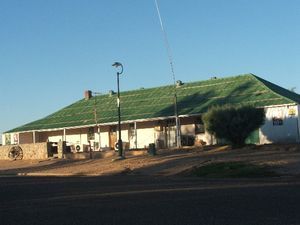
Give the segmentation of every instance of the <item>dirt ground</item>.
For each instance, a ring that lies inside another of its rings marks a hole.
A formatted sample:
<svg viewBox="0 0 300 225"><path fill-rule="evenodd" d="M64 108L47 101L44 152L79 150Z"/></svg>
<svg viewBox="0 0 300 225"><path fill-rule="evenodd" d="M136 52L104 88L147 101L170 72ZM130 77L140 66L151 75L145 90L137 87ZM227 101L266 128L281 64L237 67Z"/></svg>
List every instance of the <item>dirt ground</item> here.
<svg viewBox="0 0 300 225"><path fill-rule="evenodd" d="M241 149L236 149L232 150L229 146L209 146L201 148L188 148L168 150L159 150L157 156L151 156L145 153L136 155L127 153L126 159L113 161L118 157L115 155L100 159L83 159L79 160L61 159L35 160L0 161L0 175L31 175L42 176L46 175L61 176L79 175L86 176L112 175L119 174L154 175L170 176L175 175L182 175L186 171L196 166L199 166L214 162L239 161L248 162L260 165L264 165L269 167L274 171L283 176L300 176L300 144L294 145L280 145L275 145L247 146Z"/></svg>

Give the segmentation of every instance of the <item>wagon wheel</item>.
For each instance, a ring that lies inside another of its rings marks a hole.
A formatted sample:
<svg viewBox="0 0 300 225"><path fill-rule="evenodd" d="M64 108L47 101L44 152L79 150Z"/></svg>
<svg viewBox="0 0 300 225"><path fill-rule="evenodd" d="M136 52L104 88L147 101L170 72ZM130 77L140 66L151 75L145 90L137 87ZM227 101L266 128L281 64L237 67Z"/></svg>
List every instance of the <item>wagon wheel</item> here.
<svg viewBox="0 0 300 225"><path fill-rule="evenodd" d="M19 146L13 146L9 151L8 156L10 159L17 160L17 159L21 160L23 157L23 151L21 147Z"/></svg>

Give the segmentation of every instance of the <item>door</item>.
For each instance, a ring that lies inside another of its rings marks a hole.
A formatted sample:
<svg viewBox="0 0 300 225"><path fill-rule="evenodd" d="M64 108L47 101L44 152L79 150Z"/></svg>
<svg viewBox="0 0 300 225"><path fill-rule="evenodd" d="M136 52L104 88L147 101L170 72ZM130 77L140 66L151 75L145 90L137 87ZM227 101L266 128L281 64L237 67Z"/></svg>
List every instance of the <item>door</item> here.
<svg viewBox="0 0 300 225"><path fill-rule="evenodd" d="M136 149L137 147L136 131L136 128L134 124L130 124L129 127L128 133L129 141L129 148L132 149Z"/></svg>
<svg viewBox="0 0 300 225"><path fill-rule="evenodd" d="M111 149L114 149L115 148L115 144L117 141L117 131L116 126L112 126L110 127L109 136L109 145Z"/></svg>
<svg viewBox="0 0 300 225"><path fill-rule="evenodd" d="M170 148L176 147L176 126L172 126L168 125L166 128L167 140L167 147Z"/></svg>

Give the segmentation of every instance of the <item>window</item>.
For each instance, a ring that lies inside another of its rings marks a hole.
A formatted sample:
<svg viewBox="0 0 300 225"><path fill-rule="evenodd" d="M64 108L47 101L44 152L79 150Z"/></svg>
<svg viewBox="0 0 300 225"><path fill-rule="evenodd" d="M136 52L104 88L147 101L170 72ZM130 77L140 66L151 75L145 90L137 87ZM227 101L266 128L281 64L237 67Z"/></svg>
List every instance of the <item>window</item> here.
<svg viewBox="0 0 300 225"><path fill-rule="evenodd" d="M205 133L205 128L202 120L200 116L199 119L198 117L195 121L195 134L198 134Z"/></svg>
<svg viewBox="0 0 300 225"><path fill-rule="evenodd" d="M6 145L10 145L11 143L11 135L9 134L5 134L5 143Z"/></svg>
<svg viewBox="0 0 300 225"><path fill-rule="evenodd" d="M88 141L96 139L95 138L94 127L90 127L89 126L88 131L87 137Z"/></svg>
<svg viewBox="0 0 300 225"><path fill-rule="evenodd" d="M130 138L135 136L135 128L133 123L129 125L129 127L128 134Z"/></svg>
<svg viewBox="0 0 300 225"><path fill-rule="evenodd" d="M283 119L281 118L275 117L274 116L272 120L273 122L273 126L282 126L283 124Z"/></svg>
<svg viewBox="0 0 300 225"><path fill-rule="evenodd" d="M205 133L205 131L204 124L195 124L195 134Z"/></svg>

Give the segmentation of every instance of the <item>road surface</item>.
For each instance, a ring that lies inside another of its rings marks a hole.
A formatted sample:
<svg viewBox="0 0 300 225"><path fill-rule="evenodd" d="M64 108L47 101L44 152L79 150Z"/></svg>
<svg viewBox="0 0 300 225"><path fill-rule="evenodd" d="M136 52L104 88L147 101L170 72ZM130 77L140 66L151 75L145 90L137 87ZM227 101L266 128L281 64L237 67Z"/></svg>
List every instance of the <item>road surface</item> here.
<svg viewBox="0 0 300 225"><path fill-rule="evenodd" d="M195 224L208 225L257 225L275 225L279 224L286 225L300 224L300 180L293 178L260 179L254 180L241 179L221 180L186 178L168 178L144 176L121 175L106 177L0 177L0 225L19 224L26 224L30 225L39 224L45 225L52 224L60 225L69 224L127 224L131 225L138 224L152 224L159 225L178 224L191 225Z"/></svg>

